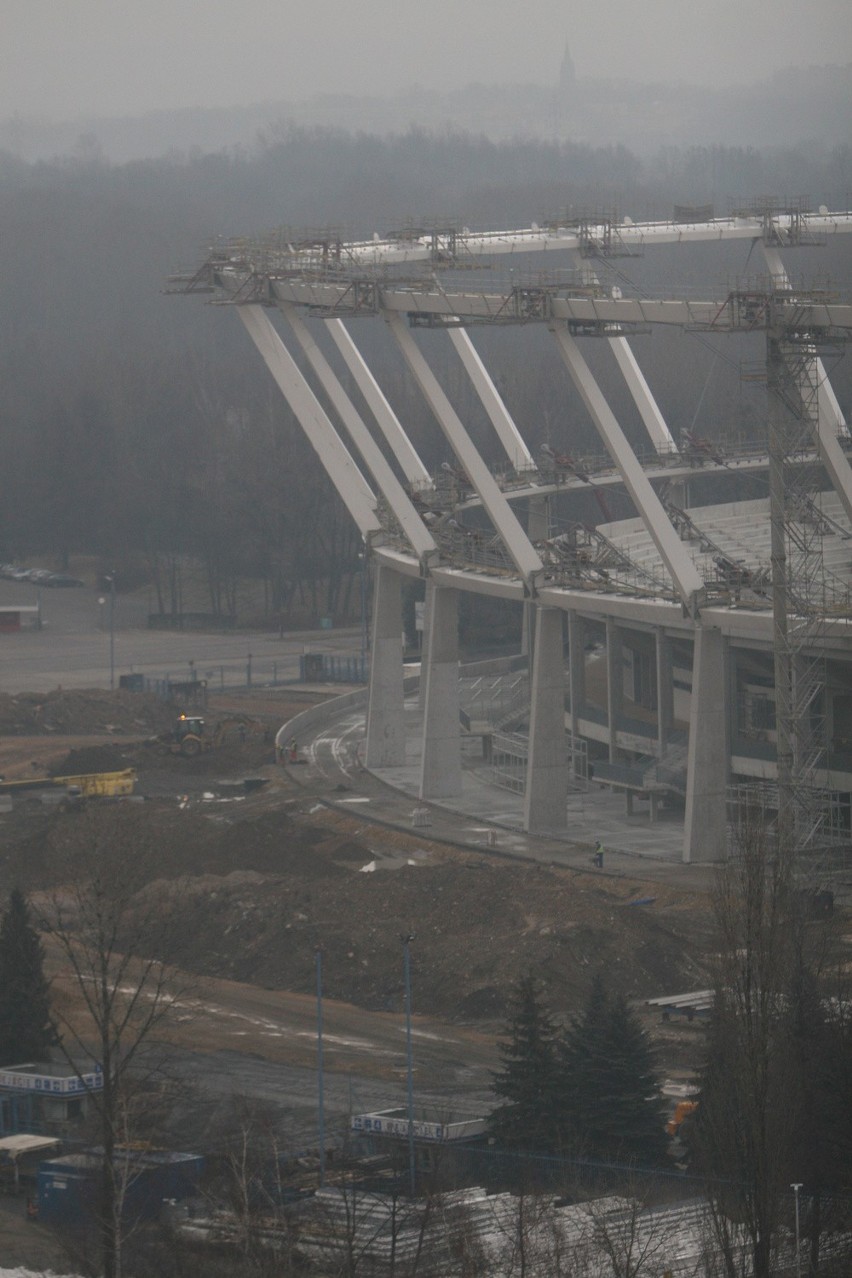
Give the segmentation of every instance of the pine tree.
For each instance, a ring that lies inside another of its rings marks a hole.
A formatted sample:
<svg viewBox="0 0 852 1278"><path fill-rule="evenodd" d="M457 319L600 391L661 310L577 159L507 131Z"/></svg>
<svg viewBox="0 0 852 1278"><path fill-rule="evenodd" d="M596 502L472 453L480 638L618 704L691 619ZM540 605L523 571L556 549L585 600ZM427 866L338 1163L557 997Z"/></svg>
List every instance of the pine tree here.
<svg viewBox="0 0 852 1278"><path fill-rule="evenodd" d="M38 934L32 925L26 898L17 887L11 893L8 909L0 923L0 1066L46 1059L57 1038L50 1019L49 987L43 971L44 950Z"/></svg>
<svg viewBox="0 0 852 1278"><path fill-rule="evenodd" d="M662 1160L666 1147L664 1112L654 1068L653 1051L647 1035L623 996L609 996L599 979L594 982L583 1012L570 1026L560 1046L562 1089L557 1126L564 1146L587 1155L646 1165Z"/></svg>
<svg viewBox="0 0 852 1278"><path fill-rule="evenodd" d="M494 1076L493 1091L505 1102L489 1116L489 1127L495 1138L503 1144L539 1151L553 1148L555 1139L554 1116L558 1086L556 1027L542 1000L537 982L529 975L520 981L515 992L507 1029L508 1039L499 1045L503 1069Z"/></svg>

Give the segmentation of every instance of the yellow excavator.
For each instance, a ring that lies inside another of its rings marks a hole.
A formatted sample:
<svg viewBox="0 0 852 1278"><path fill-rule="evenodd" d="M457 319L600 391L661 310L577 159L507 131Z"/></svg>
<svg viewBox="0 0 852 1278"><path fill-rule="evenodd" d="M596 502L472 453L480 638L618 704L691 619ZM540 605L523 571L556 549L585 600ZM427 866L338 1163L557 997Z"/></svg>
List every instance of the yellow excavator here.
<svg viewBox="0 0 852 1278"><path fill-rule="evenodd" d="M228 739L237 738L241 743L250 738L267 742L270 738L270 731L264 724L248 716L237 715L218 721L212 730L208 730L205 720L198 716L180 714L170 734L158 739L162 751L187 757L193 757L221 746Z"/></svg>

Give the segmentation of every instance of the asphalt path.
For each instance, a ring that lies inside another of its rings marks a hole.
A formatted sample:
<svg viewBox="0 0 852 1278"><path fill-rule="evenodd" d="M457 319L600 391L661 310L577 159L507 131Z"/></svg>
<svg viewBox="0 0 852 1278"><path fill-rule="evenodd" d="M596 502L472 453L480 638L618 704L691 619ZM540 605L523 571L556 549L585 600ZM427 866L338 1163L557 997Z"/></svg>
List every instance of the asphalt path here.
<svg viewBox="0 0 852 1278"><path fill-rule="evenodd" d="M112 650L114 680L124 673L141 673L151 679L205 677L212 687L249 687L291 682L299 678L299 660L305 651L355 655L360 649L361 636L359 628L292 632L281 637L273 631L200 632L148 630L149 601L145 595L117 596L111 629L109 599L90 588L48 589L0 578L0 606L40 606L43 628L0 635L0 692L47 691L56 688L109 688Z"/></svg>

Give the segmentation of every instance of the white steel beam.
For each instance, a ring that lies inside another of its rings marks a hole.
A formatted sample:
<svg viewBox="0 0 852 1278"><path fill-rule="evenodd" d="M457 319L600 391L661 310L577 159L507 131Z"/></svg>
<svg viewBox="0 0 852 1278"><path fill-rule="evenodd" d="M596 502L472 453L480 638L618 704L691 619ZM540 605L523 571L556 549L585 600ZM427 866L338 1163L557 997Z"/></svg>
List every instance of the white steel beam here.
<svg viewBox="0 0 852 1278"><path fill-rule="evenodd" d="M626 221L614 227L590 225L588 229L592 236L608 231L625 247L646 248L654 245L711 242L723 240L760 240L766 230L762 215L745 215L688 223L669 221L647 222ZM502 232L462 233L456 237L456 252L465 259L478 256L513 255L527 252L544 253L575 251L583 247L583 240L575 228L564 227L546 228L532 227ZM430 234L410 240L401 239L358 242L343 245L344 260L353 265L405 264L432 260L434 248ZM821 214L806 214L802 220L806 228L816 237L852 232L852 214L844 211ZM793 224L791 215L783 213L776 214L775 223L782 233Z"/></svg>
<svg viewBox="0 0 852 1278"><path fill-rule="evenodd" d="M457 327L449 329L450 338L491 421L510 462L517 468L535 467L535 461L493 382L466 329Z"/></svg>
<svg viewBox="0 0 852 1278"><path fill-rule="evenodd" d="M296 417L364 539L382 528L376 510L376 498L369 485L335 430L327 415L311 390L263 308L255 305L236 306L239 316Z"/></svg>
<svg viewBox="0 0 852 1278"><path fill-rule="evenodd" d="M558 294L547 294L551 321L570 320L582 325L669 325L725 333L736 330L728 297L702 300L637 298ZM526 316L516 313L519 300L515 293L486 291L450 292L437 285L423 284L382 287L382 314L390 312L494 322L501 324L527 322ZM288 277L269 281L276 299L322 309L346 308L349 289L347 283L303 277ZM801 329L827 328L852 329L852 305L791 297L786 305L784 297L777 299L778 321L783 326L785 315ZM224 269L216 272L217 283L232 294L247 281L245 269L230 276Z"/></svg>
<svg viewBox="0 0 852 1278"><path fill-rule="evenodd" d="M609 344L655 449L659 454L668 455L677 451L674 440L626 337L621 336L608 338ZM578 251L573 256L578 270L588 270L588 266ZM597 284L599 275L593 271L587 277Z"/></svg>
<svg viewBox="0 0 852 1278"><path fill-rule="evenodd" d="M408 365L444 434L480 499L518 572L533 594L535 577L543 571L543 565L512 509L477 450L415 341L402 315L385 313L384 317Z"/></svg>
<svg viewBox="0 0 852 1278"><path fill-rule="evenodd" d="M671 576L676 588L688 610L695 614L703 592L703 582L689 554L679 537L580 352L576 341L564 326L558 325L551 329L569 372L581 396L643 522Z"/></svg>
<svg viewBox="0 0 852 1278"><path fill-rule="evenodd" d="M852 469L838 440L838 432L847 426L821 359L814 351L813 360L809 363L806 376L813 384L802 388L803 396L806 400L815 393L818 407L817 428L814 434L814 441L831 483L838 495L848 517L852 520ZM776 286L786 290L792 288L778 249L762 244L762 251Z"/></svg>
<svg viewBox="0 0 852 1278"><path fill-rule="evenodd" d="M408 482L415 485L432 487L432 480L428 470L420 458L344 324L339 318L324 321L330 334L396 458Z"/></svg>
<svg viewBox="0 0 852 1278"><path fill-rule="evenodd" d="M411 544L420 559L424 560L431 554L437 554L437 546L414 506L331 368L297 309L292 304L280 303L279 307L324 389Z"/></svg>
<svg viewBox="0 0 852 1278"><path fill-rule="evenodd" d="M670 454L677 451L675 442L626 337L609 338L610 346L655 449L660 454Z"/></svg>

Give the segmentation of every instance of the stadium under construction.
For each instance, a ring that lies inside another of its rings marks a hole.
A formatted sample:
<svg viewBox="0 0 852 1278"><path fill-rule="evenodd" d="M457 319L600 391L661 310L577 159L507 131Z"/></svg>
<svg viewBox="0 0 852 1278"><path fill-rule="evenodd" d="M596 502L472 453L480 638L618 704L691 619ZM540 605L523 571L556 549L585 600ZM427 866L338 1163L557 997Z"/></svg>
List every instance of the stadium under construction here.
<svg viewBox="0 0 852 1278"><path fill-rule="evenodd" d="M828 289L795 287L786 271L787 252L852 232L852 214L765 200L723 218L706 209L678 209L668 221L569 217L505 233L425 225L361 242L285 231L216 243L197 272L171 279L174 292L203 293L234 308L357 526L374 569L370 680L365 739L365 765L380 775L406 762L406 723L401 636L403 585L411 577L425 581L418 789L422 801L451 802L461 795L462 738L476 727L496 771L524 793L524 830L557 835L567 831L567 795L593 779L648 807L652 819L671 806L683 811L683 861L723 859L732 830L753 812L820 874L850 863L852 771L852 478L849 431L825 367L852 334L852 305ZM706 336L758 337L761 360L748 374L766 383L766 412L759 431L734 445L719 434L669 426L630 345L630 337L663 326ZM529 445L474 341L485 326L527 331L554 347L596 431L599 448L580 450L568 419L542 445ZM530 663L520 699L492 687L489 712L464 703L459 675L458 614L460 592L512 601L522 610ZM655 297L602 279L613 259L671 246L688 255L698 244L737 240L762 256L761 274L694 296ZM370 324L384 324L393 350L428 407L447 460L431 474L355 339ZM421 329L442 330L493 430L486 457L427 357L437 339L417 340ZM608 346L642 423L645 445L631 444L585 355L592 341ZM608 518L607 495L621 492L631 517ZM590 492L597 500L598 519L588 518Z"/></svg>

